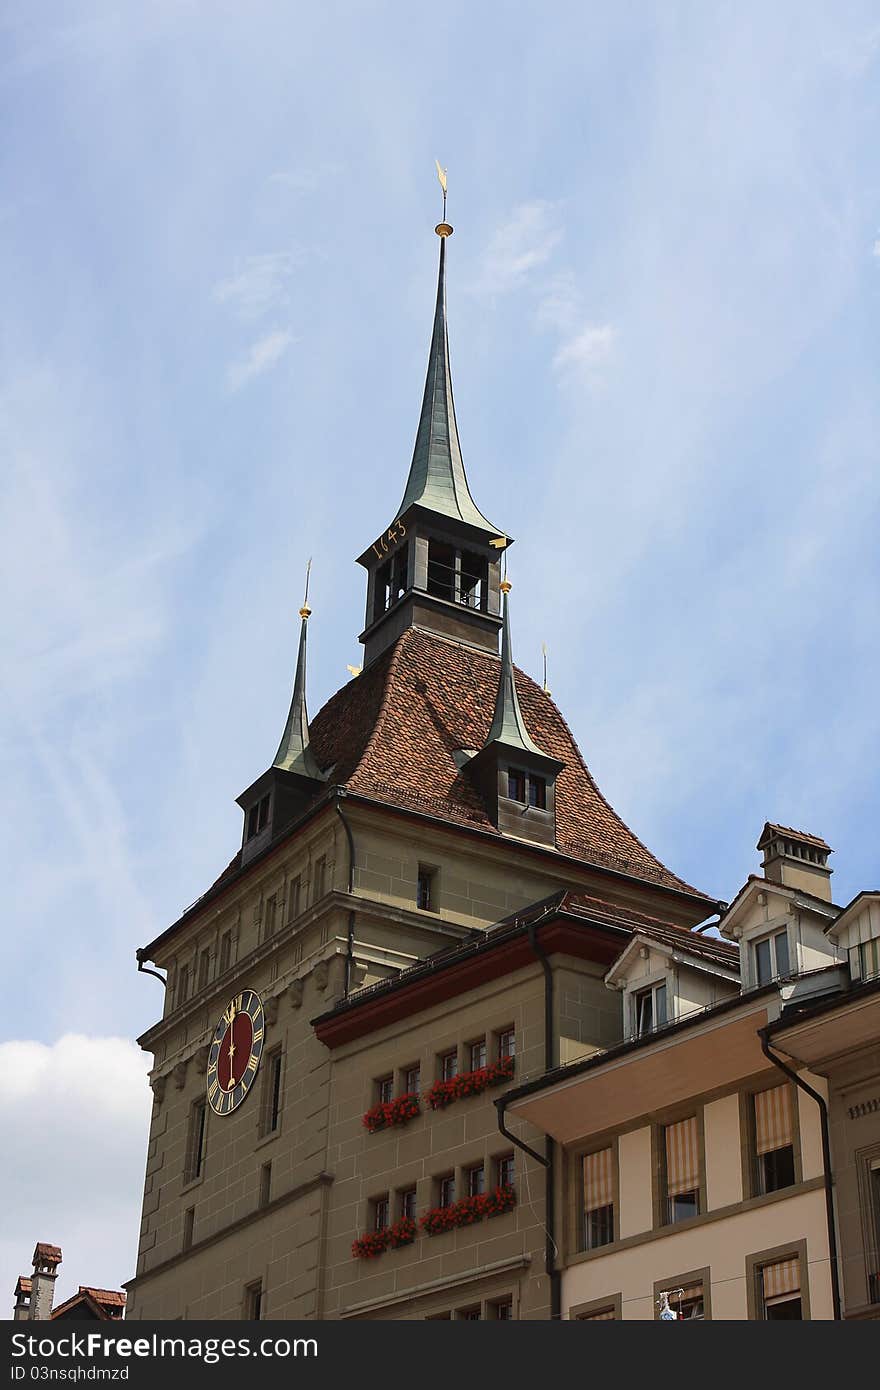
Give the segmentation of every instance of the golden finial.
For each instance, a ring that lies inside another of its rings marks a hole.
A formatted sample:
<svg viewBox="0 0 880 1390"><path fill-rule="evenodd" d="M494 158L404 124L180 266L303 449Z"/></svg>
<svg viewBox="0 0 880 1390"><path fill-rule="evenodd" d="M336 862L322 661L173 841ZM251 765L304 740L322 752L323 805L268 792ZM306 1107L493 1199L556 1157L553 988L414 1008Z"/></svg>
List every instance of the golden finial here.
<svg viewBox="0 0 880 1390"><path fill-rule="evenodd" d="M435 163L439 182L441 186L443 197L443 220L436 226L435 231L438 236L443 237L448 237L453 233L453 229L451 225L446 222L447 178L447 170L442 168L435 158Z"/></svg>
<svg viewBox="0 0 880 1390"><path fill-rule="evenodd" d="M300 617L304 620L308 619L312 611L308 604L308 598L310 574L312 560L310 556L307 565L304 600L299 612Z"/></svg>
<svg viewBox="0 0 880 1390"><path fill-rule="evenodd" d="M500 589L502 593L507 594L511 591L512 585L510 581L506 578L501 581L500 585Z"/></svg>

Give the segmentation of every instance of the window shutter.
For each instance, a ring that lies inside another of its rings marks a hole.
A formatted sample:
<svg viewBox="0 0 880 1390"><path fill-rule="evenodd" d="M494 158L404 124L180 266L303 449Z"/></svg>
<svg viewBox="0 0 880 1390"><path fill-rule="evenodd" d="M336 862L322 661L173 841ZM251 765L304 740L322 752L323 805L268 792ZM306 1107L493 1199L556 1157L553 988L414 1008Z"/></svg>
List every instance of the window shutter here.
<svg viewBox="0 0 880 1390"><path fill-rule="evenodd" d="M796 1256L764 1266L762 1270L763 1286L763 1292L765 1300L791 1294L797 1294L800 1290L800 1277L799 1260Z"/></svg>
<svg viewBox="0 0 880 1390"><path fill-rule="evenodd" d="M668 1196L673 1196L699 1188L699 1158L697 1120L695 1115L665 1128L666 1152L666 1188Z"/></svg>
<svg viewBox="0 0 880 1390"><path fill-rule="evenodd" d="M756 1154L761 1155L791 1145L793 1141L792 1130L791 1098L788 1086L783 1085L754 1095L756 1139Z"/></svg>
<svg viewBox="0 0 880 1390"><path fill-rule="evenodd" d="M610 1147L584 1157L584 1211L590 1212L613 1204L613 1187L612 1150Z"/></svg>

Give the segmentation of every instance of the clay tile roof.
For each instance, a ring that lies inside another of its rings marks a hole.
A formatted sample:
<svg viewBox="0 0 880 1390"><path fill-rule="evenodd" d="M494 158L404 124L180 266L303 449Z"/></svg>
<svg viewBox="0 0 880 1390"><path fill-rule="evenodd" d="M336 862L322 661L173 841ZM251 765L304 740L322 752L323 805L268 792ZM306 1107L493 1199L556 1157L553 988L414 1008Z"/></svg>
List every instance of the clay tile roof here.
<svg viewBox="0 0 880 1390"><path fill-rule="evenodd" d="M60 1263L62 1260L62 1252L60 1248L54 1245L46 1243L38 1242L35 1247L34 1256L34 1262L39 1261L43 1263Z"/></svg>
<svg viewBox="0 0 880 1390"><path fill-rule="evenodd" d="M763 842L768 836L781 835L792 838L829 852L833 852L829 844L823 839L810 833L774 823L766 822L758 844L758 848L762 847Z"/></svg>
<svg viewBox="0 0 880 1390"><path fill-rule="evenodd" d="M323 769L334 765L330 781L347 784L348 789L392 805L428 812L444 819L497 834L475 785L455 761L456 752L482 748L492 720L499 675L499 657L468 648L414 628L405 631L394 646L331 698L311 723L311 744ZM565 764L556 785L557 845L570 856L674 889L703 896L664 866L613 810L596 785L566 723L550 696L517 668L516 687L528 731L540 748Z"/></svg>
<svg viewBox="0 0 880 1390"><path fill-rule="evenodd" d="M111 1306L124 1307L126 1303L126 1295L124 1291L102 1289L89 1286L79 1286L79 1292L88 1294L98 1303L105 1306Z"/></svg>
<svg viewBox="0 0 880 1390"><path fill-rule="evenodd" d="M580 892L567 892L559 909L595 921L607 921L617 925L629 927L636 933L736 970L739 964L739 946L697 932L672 920L660 918L628 907L623 907Z"/></svg>
<svg viewBox="0 0 880 1390"><path fill-rule="evenodd" d="M32 1291L32 1279L24 1275L19 1275L17 1282L15 1292L16 1297L23 1295L30 1295Z"/></svg>

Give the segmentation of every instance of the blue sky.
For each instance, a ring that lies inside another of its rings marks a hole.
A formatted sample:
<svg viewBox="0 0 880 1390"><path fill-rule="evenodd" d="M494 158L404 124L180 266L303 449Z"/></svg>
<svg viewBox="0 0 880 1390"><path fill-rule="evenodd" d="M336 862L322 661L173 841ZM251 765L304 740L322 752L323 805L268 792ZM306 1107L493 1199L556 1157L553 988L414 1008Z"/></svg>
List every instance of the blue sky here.
<svg viewBox="0 0 880 1390"><path fill-rule="evenodd" d="M758 862L754 841L768 816L822 834L833 844L837 901L880 883L878 762L880 157L880 15L875 4L406 4L13 3L0 21L0 199L3 647L0 777L5 790L6 988L0 1080L27 1154L51 1104L71 1181L110 1191L82 1105L105 1047L119 1139L113 1193L76 1225L62 1184L54 1209L26 1189L0 1261L9 1288L37 1238L67 1243L69 1282L117 1282L132 1271L148 1099L139 1055L123 1046L156 1016L159 985L134 973L134 949L164 929L230 859L241 834L235 797L271 759L287 712L304 564L313 555L310 702L314 712L358 660L364 584L354 558L395 515L412 451L431 325L440 205L434 157L450 168L449 305L456 400L465 459L477 504L517 539L510 556L516 660L535 674L548 643L551 687L607 797L663 860L706 891L729 899Z"/></svg>

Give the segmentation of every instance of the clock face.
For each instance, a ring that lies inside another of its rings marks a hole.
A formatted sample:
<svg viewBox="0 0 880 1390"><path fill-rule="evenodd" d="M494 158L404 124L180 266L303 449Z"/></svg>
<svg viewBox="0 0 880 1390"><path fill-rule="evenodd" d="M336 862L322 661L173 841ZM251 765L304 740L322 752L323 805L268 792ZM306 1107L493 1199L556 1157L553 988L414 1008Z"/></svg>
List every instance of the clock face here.
<svg viewBox="0 0 880 1390"><path fill-rule="evenodd" d="M248 1093L256 1076L264 1043L265 1022L261 1000L255 992L246 990L232 998L215 1028L209 1054L207 1076L207 1099L213 1110L220 1115L229 1114L240 1105Z"/></svg>

